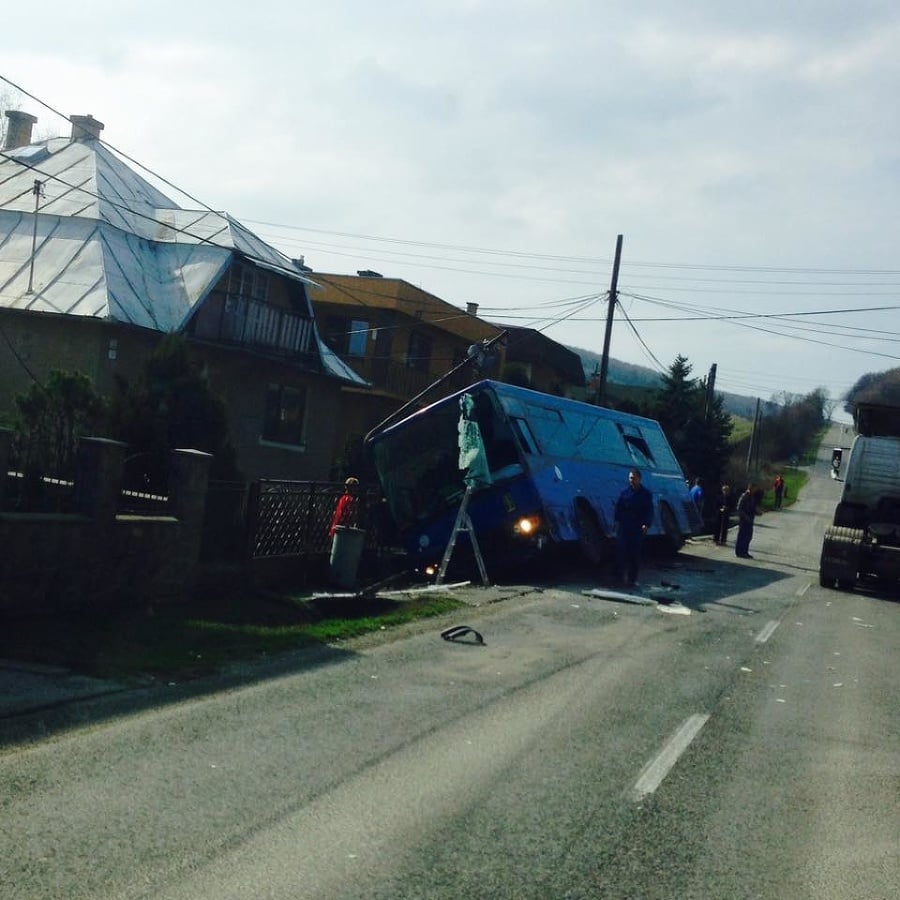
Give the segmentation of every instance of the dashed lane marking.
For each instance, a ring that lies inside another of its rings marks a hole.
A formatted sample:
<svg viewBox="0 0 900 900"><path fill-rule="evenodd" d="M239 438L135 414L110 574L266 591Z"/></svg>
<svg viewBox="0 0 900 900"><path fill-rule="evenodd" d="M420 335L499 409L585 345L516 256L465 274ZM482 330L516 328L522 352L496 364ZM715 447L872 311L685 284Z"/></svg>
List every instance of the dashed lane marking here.
<svg viewBox="0 0 900 900"><path fill-rule="evenodd" d="M656 790L680 757L710 718L709 714L694 714L682 723L655 758L651 760L643 770L632 790L632 799L639 801Z"/></svg>

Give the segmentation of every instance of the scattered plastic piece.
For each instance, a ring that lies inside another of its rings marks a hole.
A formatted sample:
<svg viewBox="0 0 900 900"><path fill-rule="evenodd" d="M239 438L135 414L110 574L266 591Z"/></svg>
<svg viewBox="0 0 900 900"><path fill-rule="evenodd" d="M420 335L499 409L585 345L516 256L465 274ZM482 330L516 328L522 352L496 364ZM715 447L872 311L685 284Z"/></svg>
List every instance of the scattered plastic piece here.
<svg viewBox="0 0 900 900"><path fill-rule="evenodd" d="M656 605L656 601L651 598L640 595L595 588L595 589L581 591L582 595L601 599L605 599L634 604L652 606Z"/></svg>
<svg viewBox="0 0 900 900"><path fill-rule="evenodd" d="M462 625L448 628L441 632L441 637L448 641L459 641L463 638L472 638L463 642L470 643L475 643L480 645L484 645L484 639L480 633L468 626Z"/></svg>
<svg viewBox="0 0 900 900"><path fill-rule="evenodd" d="M656 608L663 613L681 615L691 615L691 610L677 601L668 601L659 603Z"/></svg>

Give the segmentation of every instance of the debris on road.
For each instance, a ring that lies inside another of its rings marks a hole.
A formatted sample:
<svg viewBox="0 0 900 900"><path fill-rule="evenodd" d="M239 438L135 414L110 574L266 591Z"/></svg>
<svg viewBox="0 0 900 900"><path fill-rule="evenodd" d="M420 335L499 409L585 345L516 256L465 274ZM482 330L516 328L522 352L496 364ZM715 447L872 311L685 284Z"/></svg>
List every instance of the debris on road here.
<svg viewBox="0 0 900 900"><path fill-rule="evenodd" d="M467 643L475 643L480 645L484 645L484 640L482 636L479 632L468 626L461 625L448 628L441 632L441 637L446 640L459 642L464 638L471 638L463 642Z"/></svg>

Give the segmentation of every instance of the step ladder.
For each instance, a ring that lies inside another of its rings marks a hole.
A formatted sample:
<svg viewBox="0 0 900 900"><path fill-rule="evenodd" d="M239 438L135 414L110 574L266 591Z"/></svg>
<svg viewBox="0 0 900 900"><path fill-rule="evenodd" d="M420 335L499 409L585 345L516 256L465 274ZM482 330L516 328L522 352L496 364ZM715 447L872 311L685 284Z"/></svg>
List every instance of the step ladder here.
<svg viewBox="0 0 900 900"><path fill-rule="evenodd" d="M485 566L472 522L467 510L472 492L472 487L467 485L451 534L450 538L444 553L435 583L439 585L442 584L460 532L467 532L472 546L481 576L483 585L486 587L490 585Z"/></svg>

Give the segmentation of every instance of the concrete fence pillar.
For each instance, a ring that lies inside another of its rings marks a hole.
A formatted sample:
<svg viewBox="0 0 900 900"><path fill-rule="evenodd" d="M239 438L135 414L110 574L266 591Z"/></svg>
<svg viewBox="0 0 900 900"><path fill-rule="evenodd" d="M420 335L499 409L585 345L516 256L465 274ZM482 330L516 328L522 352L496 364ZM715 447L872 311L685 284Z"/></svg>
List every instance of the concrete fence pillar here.
<svg viewBox="0 0 900 900"><path fill-rule="evenodd" d="M110 525L114 522L119 503L126 444L105 438L81 437L78 446L75 481L75 509L77 513L89 517L99 524Z"/></svg>
<svg viewBox="0 0 900 900"><path fill-rule="evenodd" d="M211 454L191 449L177 449L172 451L169 485L169 500L172 513L180 522L179 558L186 571L193 573L199 560L202 538L210 466L213 458Z"/></svg>
<svg viewBox="0 0 900 900"><path fill-rule="evenodd" d="M14 431L7 428L0 428L0 510L3 509L4 496L7 485L10 455Z"/></svg>

